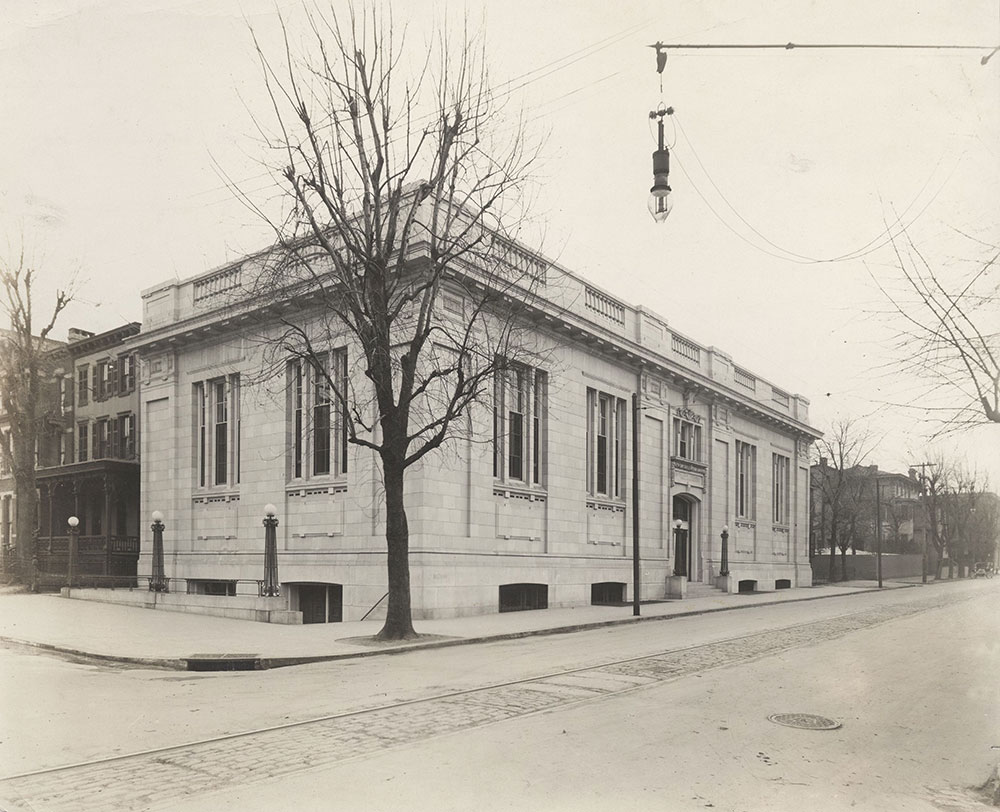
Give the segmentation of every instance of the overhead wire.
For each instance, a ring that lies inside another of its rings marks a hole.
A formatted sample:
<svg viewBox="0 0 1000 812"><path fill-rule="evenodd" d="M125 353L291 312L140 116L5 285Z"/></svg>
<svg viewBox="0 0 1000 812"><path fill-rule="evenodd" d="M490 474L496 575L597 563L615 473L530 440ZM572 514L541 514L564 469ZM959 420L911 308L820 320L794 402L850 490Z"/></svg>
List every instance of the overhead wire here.
<svg viewBox="0 0 1000 812"><path fill-rule="evenodd" d="M902 222L907 213L914 207L923 195L944 159L943 154L912 201L896 217L895 221L862 246L839 255L828 257L815 257L795 252L780 245L770 239L751 224L729 200L716 183L699 156L677 113L673 117L692 155L712 187L729 210L751 231L770 246L788 256L777 255L769 251L762 251L771 256L800 264L822 264L857 259L879 250L906 231L926 210L950 180L957 168L957 164L928 201L907 224ZM675 159L690 182L720 222L758 250L763 250L731 227L711 205L697 187L681 160L674 154Z"/></svg>
<svg viewBox="0 0 1000 812"><path fill-rule="evenodd" d="M652 18L647 18L618 32L523 73L484 91L482 95L489 93L495 100L502 100L527 87L596 54L636 33L648 24ZM420 130L420 124L432 121L438 116L435 112L430 112L413 119L405 132L399 132L389 143L396 143ZM230 189L231 185L227 183L192 193L189 199ZM260 172L241 179L238 183L245 183L260 179L274 177L268 172ZM331 121L334 113L330 114L317 120L318 126L323 126ZM257 193L278 184L272 180L263 186L251 191ZM575 90L561 95L560 99L587 87L583 85ZM618 75L619 71L597 81L602 82L614 75Z"/></svg>

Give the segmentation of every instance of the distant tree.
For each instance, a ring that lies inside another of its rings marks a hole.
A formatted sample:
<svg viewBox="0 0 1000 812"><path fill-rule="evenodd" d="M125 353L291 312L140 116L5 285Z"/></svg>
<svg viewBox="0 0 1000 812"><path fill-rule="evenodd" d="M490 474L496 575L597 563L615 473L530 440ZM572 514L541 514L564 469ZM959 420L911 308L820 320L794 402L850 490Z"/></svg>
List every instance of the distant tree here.
<svg viewBox="0 0 1000 812"><path fill-rule="evenodd" d="M949 578L953 575L953 561L963 570L967 570L978 560L986 545L983 535L990 523L991 516L988 486L982 475L964 466L955 465L952 469L952 474L940 501L941 520L948 532L949 566Z"/></svg>
<svg viewBox="0 0 1000 812"><path fill-rule="evenodd" d="M923 489L923 498L927 519L927 531L937 552L936 578L941 579L944 559L948 561L948 577L953 579L955 563L965 567L974 562L976 546L974 540L977 524L975 515L981 501L985 504L988 486L983 477L960 462L938 453L926 472L918 473ZM984 512L984 523L990 515Z"/></svg>
<svg viewBox="0 0 1000 812"><path fill-rule="evenodd" d="M890 305L890 310L899 328L895 347L897 351L893 366L927 381L927 389L917 403L923 410L940 415L940 431L945 432L985 423L1000 424L1000 284L998 280L1000 246L969 237L978 247L982 257L971 262L956 260L945 263L934 263L916 244L907 232L892 241L902 284L876 281Z"/></svg>
<svg viewBox="0 0 1000 812"><path fill-rule="evenodd" d="M953 475L951 462L941 454L937 454L930 465L919 474L923 493L923 502L926 513L927 532L936 551L935 579L940 579L944 560L948 547L949 530L945 516L945 502L950 491Z"/></svg>
<svg viewBox="0 0 1000 812"><path fill-rule="evenodd" d="M9 436L0 438L0 450L13 474L16 506L15 521L17 543L16 556L22 577L26 574L34 552L33 546L36 527L38 498L35 478L36 452L46 435L46 425L52 416L47 407L49 400L43 397L46 381L51 375L52 349L58 344L49 338L60 315L73 298L72 288L56 292L54 302L38 318L35 298L39 272L26 255L23 246L12 259L0 258L0 307L10 325L0 336L0 402L7 419Z"/></svg>
<svg viewBox="0 0 1000 812"><path fill-rule="evenodd" d="M994 493L986 491L984 485L984 490L976 500L974 514L971 518L969 528L973 563L981 562L997 564L1000 547L1000 498Z"/></svg>
<svg viewBox="0 0 1000 812"><path fill-rule="evenodd" d="M330 420L344 421L348 442L371 451L377 463L385 512L388 604L380 639L413 638L409 559L409 529L403 489L407 472L467 425L472 404L490 400L497 382L518 373L526 350L516 326L538 280L536 264L513 246L513 230L522 223L526 181L535 156L526 147L522 122L505 122L485 69L481 41L449 42L445 32L414 61L423 43L404 41L388 18L369 8L350 7L310 12L307 53L294 53L286 33L284 54L271 59L254 37L278 128L266 144L280 162L278 179L285 206L282 220L269 218L277 243L243 282L251 299L294 302L277 317L278 330L260 333L272 371L295 359L323 384ZM328 363L332 348L354 346L358 375ZM453 293L448 308L441 307L445 291Z"/></svg>
<svg viewBox="0 0 1000 812"><path fill-rule="evenodd" d="M847 580L846 552L859 540L866 518L864 479L861 467L875 449L876 439L871 430L855 419L847 418L835 422L816 444L814 452L818 458L813 470L814 513L819 509L825 517L822 542L824 547L829 546L829 581L837 580L835 574L836 550L841 551L841 580Z"/></svg>

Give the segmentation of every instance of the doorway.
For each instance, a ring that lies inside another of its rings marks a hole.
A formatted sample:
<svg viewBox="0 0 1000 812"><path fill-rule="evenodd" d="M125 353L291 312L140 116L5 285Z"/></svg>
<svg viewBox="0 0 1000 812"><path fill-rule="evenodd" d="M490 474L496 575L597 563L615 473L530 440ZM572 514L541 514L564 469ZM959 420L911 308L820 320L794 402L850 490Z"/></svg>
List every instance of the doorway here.
<svg viewBox="0 0 1000 812"><path fill-rule="evenodd" d="M685 575L690 582L698 578L698 568L696 560L698 554L697 535L697 501L687 495L678 495L673 497L672 504L672 512L673 522L680 521L680 529L671 531L680 536L674 539L675 575Z"/></svg>
<svg viewBox="0 0 1000 812"><path fill-rule="evenodd" d="M296 585L298 600L298 608L303 614L303 624L334 622L341 622L343 618L343 588L341 584L310 583L301 583Z"/></svg>

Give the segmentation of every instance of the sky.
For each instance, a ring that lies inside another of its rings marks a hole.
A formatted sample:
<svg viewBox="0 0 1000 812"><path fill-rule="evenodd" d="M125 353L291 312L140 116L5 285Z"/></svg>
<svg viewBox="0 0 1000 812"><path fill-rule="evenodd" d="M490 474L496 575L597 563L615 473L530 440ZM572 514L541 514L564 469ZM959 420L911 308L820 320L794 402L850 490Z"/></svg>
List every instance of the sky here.
<svg viewBox="0 0 1000 812"><path fill-rule="evenodd" d="M934 426L888 345L900 326L889 318L877 283L899 289L885 223L905 223L909 236L936 262L960 266L979 259L983 242L1000 243L1000 54L984 67L980 59L1000 43L1000 0L834 0L702 1L502 0L468 4L393 0L393 14L407 23L405 46L424 47L437 26L468 18L484 33L492 84L507 89L542 147L531 197L542 252L629 303L642 303L693 340L727 350L738 364L811 402L811 423L823 431L842 417L862 419L883 439L871 463L900 472L939 449L983 470L1000 491L1000 427L988 426L928 443ZM99 331L142 318L140 291L168 279L193 276L267 244L269 231L228 188L230 178L264 207L274 203L275 187L260 169L261 147L252 118L267 118L268 108L248 26L269 50L279 48L278 9L286 16L294 38L301 29L301 3L288 0L6 0L0 9L0 249L9 254L24 242L44 274L43 297L75 276L82 292L60 324ZM985 46L982 50L670 50L661 88L651 42L678 44L827 43L955 44ZM674 207L666 223L654 224L646 209L655 139L648 113L663 102L677 111L667 125Z"/></svg>

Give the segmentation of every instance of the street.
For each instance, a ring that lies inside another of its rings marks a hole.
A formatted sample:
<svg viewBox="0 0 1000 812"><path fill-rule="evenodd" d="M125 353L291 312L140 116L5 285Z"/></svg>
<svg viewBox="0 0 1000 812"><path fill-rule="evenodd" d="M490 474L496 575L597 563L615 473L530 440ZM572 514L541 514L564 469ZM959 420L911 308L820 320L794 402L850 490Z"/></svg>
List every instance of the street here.
<svg viewBox="0 0 1000 812"><path fill-rule="evenodd" d="M0 807L6 810L219 809L596 809L624 801L634 809L982 809L971 788L985 781L1000 757L1000 694L996 677L1000 663L1000 614L997 582L978 581L912 588L560 635L258 672L201 675L79 664L17 650L0 651L0 682L6 702L0 737L4 781L0 786ZM834 731L781 727L767 718L780 713L818 714L843 724Z"/></svg>

